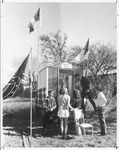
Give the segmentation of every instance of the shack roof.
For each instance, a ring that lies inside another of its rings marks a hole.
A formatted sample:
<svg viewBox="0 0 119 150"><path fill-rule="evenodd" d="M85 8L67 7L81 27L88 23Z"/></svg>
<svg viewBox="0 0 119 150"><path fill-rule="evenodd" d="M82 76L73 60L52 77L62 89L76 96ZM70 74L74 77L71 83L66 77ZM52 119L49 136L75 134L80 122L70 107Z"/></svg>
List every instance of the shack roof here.
<svg viewBox="0 0 119 150"><path fill-rule="evenodd" d="M80 66L77 67L76 64L73 64L69 62L61 62L63 63L49 64L44 64L44 67L40 70L39 71L39 72L47 68L56 68L63 69L66 70L64 69L69 70L82 69L78 67Z"/></svg>

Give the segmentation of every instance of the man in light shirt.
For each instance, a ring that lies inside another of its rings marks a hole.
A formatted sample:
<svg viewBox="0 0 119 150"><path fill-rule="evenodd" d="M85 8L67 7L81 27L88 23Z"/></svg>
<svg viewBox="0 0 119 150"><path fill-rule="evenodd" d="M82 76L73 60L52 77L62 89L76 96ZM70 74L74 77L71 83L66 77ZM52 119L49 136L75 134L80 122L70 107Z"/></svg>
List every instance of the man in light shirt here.
<svg viewBox="0 0 119 150"><path fill-rule="evenodd" d="M106 124L105 119L104 110L105 112L105 106L107 102L107 100L104 94L105 93L103 93L101 88L97 88L97 91L98 93L96 101L98 113L100 123L101 131L101 135L105 135L107 132Z"/></svg>

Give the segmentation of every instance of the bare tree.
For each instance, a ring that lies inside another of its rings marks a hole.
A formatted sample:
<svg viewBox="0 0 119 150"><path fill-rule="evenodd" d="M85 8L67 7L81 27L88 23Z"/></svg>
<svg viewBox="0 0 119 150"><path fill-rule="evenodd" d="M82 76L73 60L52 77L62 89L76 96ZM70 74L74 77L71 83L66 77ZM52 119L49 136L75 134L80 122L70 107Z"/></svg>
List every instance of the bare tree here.
<svg viewBox="0 0 119 150"><path fill-rule="evenodd" d="M80 64L78 64L84 68L87 68L88 72L88 76L91 76L92 82L94 86L95 86L99 85L104 77L109 74L109 72L115 69L116 69L116 61L117 63L116 52L115 47L114 47L110 44L104 45L106 44L102 44L99 42L89 47L90 52L89 57L89 59Z"/></svg>
<svg viewBox="0 0 119 150"><path fill-rule="evenodd" d="M58 32L54 34L55 33L52 33L48 35L44 35L40 36L41 44L41 48L42 52L43 62L48 62L55 63L67 61L68 58L70 54L66 45L67 43L66 44L67 40L67 36L65 33L62 37L61 34L61 33L59 30Z"/></svg>

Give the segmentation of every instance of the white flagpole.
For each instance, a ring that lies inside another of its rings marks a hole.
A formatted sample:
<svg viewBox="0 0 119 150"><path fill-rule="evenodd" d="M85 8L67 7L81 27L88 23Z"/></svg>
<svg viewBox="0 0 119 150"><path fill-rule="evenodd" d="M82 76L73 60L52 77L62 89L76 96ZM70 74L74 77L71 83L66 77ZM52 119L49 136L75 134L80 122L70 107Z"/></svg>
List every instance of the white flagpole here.
<svg viewBox="0 0 119 150"><path fill-rule="evenodd" d="M30 74L31 83L30 81L30 148L32 145L32 80L31 69L32 71L31 67L32 53L32 47L31 49L29 62Z"/></svg>
<svg viewBox="0 0 119 150"><path fill-rule="evenodd" d="M38 45L37 54L38 64L39 62L39 33L40 21L40 4L39 6L39 15L38 28ZM40 54L41 54L41 53L40 52Z"/></svg>
<svg viewBox="0 0 119 150"><path fill-rule="evenodd" d="M39 27L40 21L40 9L39 11L39 15L38 28L38 41L37 54L37 68L38 70L39 62L39 29L40 25ZM37 75L37 93L38 91L38 73ZM39 93L37 98L38 100L39 103ZM40 3L39 5L39 10L40 8Z"/></svg>

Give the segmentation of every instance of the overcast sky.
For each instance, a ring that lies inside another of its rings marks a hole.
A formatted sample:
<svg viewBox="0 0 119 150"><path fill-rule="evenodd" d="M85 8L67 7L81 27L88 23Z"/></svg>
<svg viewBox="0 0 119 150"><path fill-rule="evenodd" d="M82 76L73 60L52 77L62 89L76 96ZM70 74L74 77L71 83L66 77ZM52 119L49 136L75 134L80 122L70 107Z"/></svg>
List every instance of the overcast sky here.
<svg viewBox="0 0 119 150"><path fill-rule="evenodd" d="M2 24L1 31L2 32L1 37L1 43L2 43L1 47L2 53L1 51L2 61L2 75L4 75L3 82L7 83L12 76L13 72L12 63L14 57L19 58L26 57L32 47L34 56L37 56L38 42L38 29L37 29L29 35L28 25L30 21L40 6L42 21L41 25L39 29L39 35L52 33L56 33L59 29L62 34L66 33L68 37L68 46L79 45L82 47L84 47L88 38L90 37L90 45L98 41L106 43L110 42L111 44L116 46L116 38L117 28L115 28L117 23L116 8L116 3L93 3L95 2L89 3L79 3L81 2L73 3L53 3L55 2L49 3L27 3L29 2L23 3L3 3L1 7L2 7L1 16L2 14L1 20Z"/></svg>

